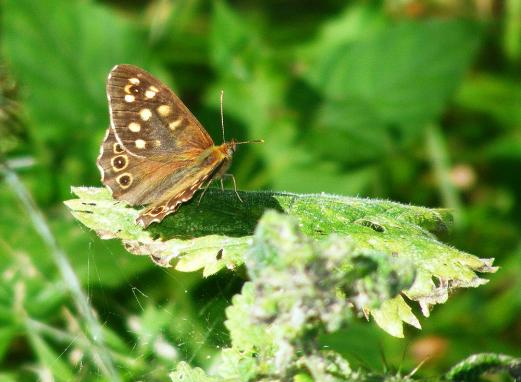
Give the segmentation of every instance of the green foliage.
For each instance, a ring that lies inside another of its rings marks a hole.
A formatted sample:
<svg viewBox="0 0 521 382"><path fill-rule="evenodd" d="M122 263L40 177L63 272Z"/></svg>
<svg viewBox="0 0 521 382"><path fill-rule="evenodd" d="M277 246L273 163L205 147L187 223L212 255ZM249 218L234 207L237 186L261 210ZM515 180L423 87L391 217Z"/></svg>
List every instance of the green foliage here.
<svg viewBox="0 0 521 382"><path fill-rule="evenodd" d="M412 282L412 274L404 269L403 261L358 249L355 241L333 235L324 240L315 242L302 233L297 220L273 211L267 211L256 228L252 249L248 251L245 261L251 281L245 284L240 295L234 297L232 305L228 308L226 326L230 331L232 347L223 351L217 372L221 378L240 381L259 380L259 376L267 376L267 380L287 380L308 371L315 380L328 381L352 380L352 373L347 362L334 352L318 350L316 346L316 337L320 331L335 331L352 316L350 304L377 307L382 300L395 295ZM361 263L366 263L367 272L360 271ZM186 365L182 365L178 372L184 372Z"/></svg>
<svg viewBox="0 0 521 382"><path fill-rule="evenodd" d="M199 203L192 201L161 224L147 231L142 230L135 222L137 211L113 200L107 190L91 188L74 188L73 192L80 198L66 201L74 216L104 239L119 238L130 252L139 255L148 255L159 265L168 266L173 259L178 259L175 268L182 271L194 271L204 267L203 275L210 275L225 267L232 269L242 264L257 220L265 209L277 209L297 218L303 232L313 238L322 238L332 233L349 237L361 250L372 251L414 263L415 283L404 291L407 297L420 303L424 315L428 316L430 305L446 302L450 289L458 287L476 287L487 281L476 276L475 271L486 272L496 271L490 259L480 259L445 245L435 239L429 231L438 232L446 230L450 217L445 210L432 210L385 201L343 197L332 195L303 195L284 193L242 193L243 204L232 191L222 192L213 190ZM400 296L376 311L376 322L391 334L402 337L403 333L400 322L404 321L418 327L419 323ZM438 279L439 287L432 279ZM274 256L279 256L278 251L274 251ZM385 296L381 296L380 301L386 300Z"/></svg>
<svg viewBox="0 0 521 382"><path fill-rule="evenodd" d="M308 138L314 142L319 141L319 154L328 158L349 163L360 161L374 161L389 153L393 139L389 126L399 130L404 140L424 129L426 124L438 117L472 57L478 40L479 31L474 24L457 21L432 21L420 23L400 23L387 28L382 28L368 37L363 37L354 41L348 36L344 39L336 38L336 43L316 41L314 49L307 53L312 58L304 78L325 96ZM347 151L343 146L346 139L351 145ZM339 135L346 138L338 140ZM363 129L370 125L372 129Z"/></svg>
<svg viewBox="0 0 521 382"><path fill-rule="evenodd" d="M255 366L258 374L267 374L282 379L294 374L296 368L321 360L331 364L323 367L325 371L342 364L339 371L345 379L349 377L350 369L345 361L319 351L316 347L316 336L321 331L334 332L352 316L351 304L360 309L378 308L380 302L394 296L411 284L413 274L401 260L394 260L377 252L357 248L357 242L334 234L316 243L303 234L299 222L269 210L259 222L255 233L253 247L247 254L246 263L251 282L243 287L242 295L234 300L233 304L227 311L228 320L225 324L230 331L233 349L243 354L254 354ZM312 373L319 372L317 368L306 366Z"/></svg>
<svg viewBox="0 0 521 382"><path fill-rule="evenodd" d="M511 377L517 381L521 376L521 359L499 354L482 353L474 355L456 365L447 373L446 378L449 380L461 381L470 380L475 380L485 373L493 371L505 371L512 376Z"/></svg>
<svg viewBox="0 0 521 382"><path fill-rule="evenodd" d="M71 288L12 187L0 176L0 380L67 379L85 380L163 380L179 361L186 361L181 378L197 366L213 375L219 358L228 366L226 377L255 375L256 364L249 355L232 350L225 323L225 307L252 304L236 301L243 286L245 251L251 245L256 224L266 208L283 211L299 222L302 235L313 240L313 247L333 233L352 238L367 253L395 253L415 270L414 284L395 298L388 288L377 289L369 277L363 285L377 295L390 297L370 313L381 328L406 340L393 339L374 325L351 320L342 330L319 335L318 344L334 353L309 355L294 381L326 380L320 369L325 356L340 367L339 357L348 360L353 374L361 364L373 371L372 380L408 380L393 370L412 370L431 354L417 375L441 375L476 350L520 356L521 194L516 176L521 162L519 70L521 46L518 0L488 8L479 2L441 1L316 2L310 3L167 1L133 2L85 0L6 0L0 6L0 162L16 172L44 215L59 250L63 252L99 322L105 343L93 348L87 322L68 292ZM132 224L136 211L102 198L98 202L106 208L106 221L95 207L75 205L94 195L80 195L71 202L77 219L120 240L103 240L75 220L61 202L71 198L70 185L100 186L95 160L102 137L109 123L104 91L105 76L113 65L124 62L141 65L170 84L219 143L220 139L219 94L223 88L226 138L265 139L266 145L239 146L232 169L242 190L286 190L291 193L254 194L256 202L241 206L231 192L210 192L197 208L196 199L173 217L144 233ZM422 209L378 200L337 197L330 194L359 196L453 209L456 222L450 236L444 235L449 213L441 209ZM135 239L132 253L159 254L158 260L189 272L200 268L209 277L157 267L145 256L130 256L121 243ZM484 283L476 272L494 270L488 258L495 258L502 271L491 276L489 284L458 293L456 288ZM392 270L378 254L357 264L370 276L372 268ZM167 251L175 238L176 249L184 251L194 235L199 249L183 256ZM107 353L117 371L111 376L95 354ZM421 321L422 330L403 328L403 321L419 328L421 312L433 315ZM164 232L183 236L156 241ZM97 214L78 213L82 207ZM442 303L454 291L449 304ZM115 234L114 223L123 230ZM357 281L364 273L350 276Z"/></svg>
<svg viewBox="0 0 521 382"><path fill-rule="evenodd" d="M202 369L198 368L192 369L188 364L184 362L180 362L177 367L175 372L170 373L170 377L172 382L209 382L216 381L216 379L207 376Z"/></svg>

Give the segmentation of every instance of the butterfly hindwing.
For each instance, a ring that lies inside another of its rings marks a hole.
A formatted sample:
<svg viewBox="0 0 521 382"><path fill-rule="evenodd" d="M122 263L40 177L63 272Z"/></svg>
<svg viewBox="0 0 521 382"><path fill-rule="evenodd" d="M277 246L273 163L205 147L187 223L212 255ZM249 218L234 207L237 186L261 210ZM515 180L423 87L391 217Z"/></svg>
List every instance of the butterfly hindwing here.
<svg viewBox="0 0 521 382"><path fill-rule="evenodd" d="M150 157L165 154L181 154L186 151L195 150L201 151L214 145L211 138L202 126L181 101L166 85L142 69L131 65L122 64L114 67L110 72L107 83L107 95L109 104L111 124L118 142L132 155L142 157Z"/></svg>
<svg viewBox="0 0 521 382"><path fill-rule="evenodd" d="M181 204L191 199L196 191L204 184L204 182L210 179L211 173L206 174L201 174L200 178L195 178L195 182L190 186L178 192L174 195L166 199L154 204L142 212L137 219L137 223L141 225L145 228L154 222L160 222L168 215L176 212Z"/></svg>

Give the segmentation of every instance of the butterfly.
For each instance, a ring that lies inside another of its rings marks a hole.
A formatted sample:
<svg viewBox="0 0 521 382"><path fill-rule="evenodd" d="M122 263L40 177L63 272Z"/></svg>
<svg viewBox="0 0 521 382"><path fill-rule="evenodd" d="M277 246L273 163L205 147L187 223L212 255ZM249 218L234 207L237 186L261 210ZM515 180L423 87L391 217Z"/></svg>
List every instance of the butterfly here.
<svg viewBox="0 0 521 382"><path fill-rule="evenodd" d="M168 215L175 212L183 202L190 200L196 191L213 180L222 178L228 169L237 145L245 142L229 141L217 146L204 128L183 103L166 85L141 68L126 63L114 67L109 73L106 88L109 107L110 124L100 149L97 165L101 173L101 181L108 188L115 199L124 201L131 205L149 205L139 215L136 222L146 228L152 223L161 221ZM250 141L255 143L263 141Z"/></svg>

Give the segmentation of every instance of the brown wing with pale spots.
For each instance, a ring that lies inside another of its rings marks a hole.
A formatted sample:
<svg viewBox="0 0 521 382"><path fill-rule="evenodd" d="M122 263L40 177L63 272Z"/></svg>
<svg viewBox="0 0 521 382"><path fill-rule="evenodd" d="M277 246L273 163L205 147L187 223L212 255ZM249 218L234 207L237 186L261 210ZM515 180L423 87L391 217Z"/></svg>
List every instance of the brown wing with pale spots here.
<svg viewBox="0 0 521 382"><path fill-rule="evenodd" d="M165 161L153 160L146 158L136 157L127 152L116 139L113 130L109 128L102 144L97 164L101 174L101 180L110 190L114 198L125 201L132 205L153 204L139 215L137 222L146 227L153 222L159 222L167 215L176 211L180 204L190 199L203 183L211 178L225 161L223 151L216 147L209 150L204 163L199 162L199 157L181 160L179 156L176 160Z"/></svg>
<svg viewBox="0 0 521 382"><path fill-rule="evenodd" d="M173 154L178 155L188 151L195 152L200 152L214 145L211 138L203 127L174 93L160 81L142 69L131 65L122 64L116 66L111 70L107 82L107 96L109 102L111 125L114 131L116 140L132 155L142 157L151 157L163 154Z"/></svg>
<svg viewBox="0 0 521 382"><path fill-rule="evenodd" d="M167 162L160 160L151 160L131 155L116 139L113 130L109 128L103 141L97 161L97 165L101 173L101 179L103 183L111 192L114 198L125 201L132 205L148 204L163 198L174 184L180 182L187 175L187 169L193 168L195 160L181 156Z"/></svg>

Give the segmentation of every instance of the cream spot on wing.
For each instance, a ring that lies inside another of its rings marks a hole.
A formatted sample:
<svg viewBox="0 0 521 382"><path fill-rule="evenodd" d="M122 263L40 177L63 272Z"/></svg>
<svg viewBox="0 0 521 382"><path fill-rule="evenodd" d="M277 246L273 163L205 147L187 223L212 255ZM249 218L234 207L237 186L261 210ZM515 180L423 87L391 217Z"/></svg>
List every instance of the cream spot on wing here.
<svg viewBox="0 0 521 382"><path fill-rule="evenodd" d="M137 139L135 142L136 147L139 149L144 149L146 145L146 142L145 141L141 139Z"/></svg>
<svg viewBox="0 0 521 382"><path fill-rule="evenodd" d="M131 89L133 85L131 84L127 84L124 89L125 93L129 94L131 93Z"/></svg>
<svg viewBox="0 0 521 382"><path fill-rule="evenodd" d="M135 98L134 95L128 94L124 96L124 98L126 102L130 103L134 102Z"/></svg>
<svg viewBox="0 0 521 382"><path fill-rule="evenodd" d="M129 130L135 133L139 132L141 129L141 128L140 124L135 122L131 122L128 126Z"/></svg>
<svg viewBox="0 0 521 382"><path fill-rule="evenodd" d="M153 98L158 93L149 89L145 93L145 97L149 99Z"/></svg>
<svg viewBox="0 0 521 382"><path fill-rule="evenodd" d="M143 121L147 121L151 118L152 114L150 110L151 109L144 108L146 109L141 109L139 113L141 118Z"/></svg>
<svg viewBox="0 0 521 382"><path fill-rule="evenodd" d="M168 116L171 112L171 107L168 105L160 105L157 109L158 113L162 116L164 117Z"/></svg>
<svg viewBox="0 0 521 382"><path fill-rule="evenodd" d="M182 119L179 119L169 123L169 128L173 131L178 127L179 127L182 122Z"/></svg>
<svg viewBox="0 0 521 382"><path fill-rule="evenodd" d="M140 82L141 81L137 78L130 78L129 81L131 84L138 85Z"/></svg>
<svg viewBox="0 0 521 382"><path fill-rule="evenodd" d="M154 144L156 148L157 147L160 147L161 145L161 141L159 140L155 140Z"/></svg>

